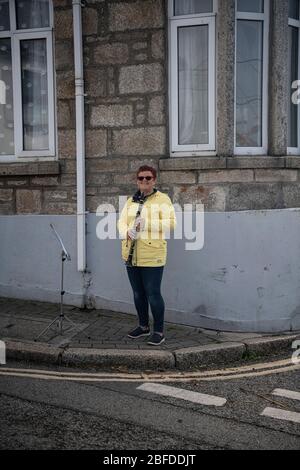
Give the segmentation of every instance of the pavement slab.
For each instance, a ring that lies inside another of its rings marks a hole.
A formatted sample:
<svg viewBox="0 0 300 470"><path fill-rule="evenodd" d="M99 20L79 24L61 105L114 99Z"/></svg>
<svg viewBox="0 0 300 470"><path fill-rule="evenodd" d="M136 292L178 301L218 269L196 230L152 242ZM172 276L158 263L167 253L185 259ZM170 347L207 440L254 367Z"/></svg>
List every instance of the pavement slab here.
<svg viewBox="0 0 300 470"><path fill-rule="evenodd" d="M0 339L6 342L7 358L40 362L45 362L83 367L93 365L98 368L105 367L125 367L129 369L168 369L177 368L182 370L232 364L247 359L286 353L292 354L292 343L300 337L300 332L283 332L279 334L239 333L210 330L165 322L165 331L166 341L160 346L147 345L148 338L133 340L127 337L127 332L136 326L136 316L114 311L80 308L69 305L64 306L63 311L73 324L64 319L63 324L63 334L61 335L56 321L41 337L40 333L59 315L61 305L45 302L0 297Z"/></svg>

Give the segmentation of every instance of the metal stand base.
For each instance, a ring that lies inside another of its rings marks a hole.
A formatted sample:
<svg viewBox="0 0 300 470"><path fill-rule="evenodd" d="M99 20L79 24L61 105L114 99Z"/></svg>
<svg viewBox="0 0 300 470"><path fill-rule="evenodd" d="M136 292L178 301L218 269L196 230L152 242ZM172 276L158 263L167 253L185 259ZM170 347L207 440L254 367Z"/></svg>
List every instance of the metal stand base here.
<svg viewBox="0 0 300 470"><path fill-rule="evenodd" d="M70 323L75 327L76 327L75 323L72 322L67 316L63 315L59 315L35 338L35 342L36 341L42 336L50 329L53 324L57 322L57 324L58 330L60 335L63 335L63 320L67 320Z"/></svg>
<svg viewBox="0 0 300 470"><path fill-rule="evenodd" d="M50 329L53 324L58 323L58 330L60 335L63 335L63 321L65 320L72 324L76 329L76 324L69 319L65 314L64 316L63 307L63 297L65 292L63 289L63 282L64 272L63 268L64 266L64 262L67 258L64 252L65 251L62 251L61 256L61 289L60 296L61 300L60 301L60 313L41 333L33 340L36 341L42 336ZM90 336L83 332L86 335L89 340Z"/></svg>

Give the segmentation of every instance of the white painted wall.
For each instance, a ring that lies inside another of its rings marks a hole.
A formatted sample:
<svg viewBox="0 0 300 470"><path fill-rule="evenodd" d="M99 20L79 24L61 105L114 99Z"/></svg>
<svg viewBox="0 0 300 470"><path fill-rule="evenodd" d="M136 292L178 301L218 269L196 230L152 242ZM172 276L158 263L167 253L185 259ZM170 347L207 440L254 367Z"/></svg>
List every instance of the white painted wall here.
<svg viewBox="0 0 300 470"><path fill-rule="evenodd" d="M168 260L165 269L162 288L166 306L166 321L223 330L240 331L277 332L300 329L300 209L285 210L249 211L225 213L205 213L204 246L201 251L184 251L184 240L169 240L168 245ZM121 259L120 240L99 240L96 236L96 226L100 219L94 213L87 216L87 264L89 273L84 274L77 272L76 253L76 216L0 216L0 254L1 258L0 281L0 295L5 296L58 302L60 281L60 249L48 225L51 221L61 234L72 257L72 262L65 262L65 302L79 306L84 303L84 293L88 294L89 302L99 308L134 313L133 297L124 265Z"/></svg>

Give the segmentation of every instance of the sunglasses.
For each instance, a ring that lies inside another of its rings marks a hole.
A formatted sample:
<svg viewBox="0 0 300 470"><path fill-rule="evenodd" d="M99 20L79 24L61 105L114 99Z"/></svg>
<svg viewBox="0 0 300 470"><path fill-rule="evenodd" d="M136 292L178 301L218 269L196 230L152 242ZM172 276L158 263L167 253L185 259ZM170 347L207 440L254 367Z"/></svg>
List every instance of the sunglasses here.
<svg viewBox="0 0 300 470"><path fill-rule="evenodd" d="M145 178L148 182L149 181L154 178L151 176L139 176L136 178L140 181L143 181Z"/></svg>

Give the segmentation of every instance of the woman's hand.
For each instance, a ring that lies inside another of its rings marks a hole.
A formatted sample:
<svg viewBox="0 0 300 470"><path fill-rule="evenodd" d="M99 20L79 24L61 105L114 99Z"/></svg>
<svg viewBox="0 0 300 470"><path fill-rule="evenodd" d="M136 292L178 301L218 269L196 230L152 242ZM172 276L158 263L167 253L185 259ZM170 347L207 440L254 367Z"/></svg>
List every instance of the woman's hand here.
<svg viewBox="0 0 300 470"><path fill-rule="evenodd" d="M129 229L127 232L127 239L131 240L135 240L137 237L137 231L133 229Z"/></svg>
<svg viewBox="0 0 300 470"><path fill-rule="evenodd" d="M132 228L127 231L127 239L134 240L136 240L138 235L137 231L138 232L139 232L143 230L145 226L145 219L140 217L138 217L135 222L135 228Z"/></svg>
<svg viewBox="0 0 300 470"><path fill-rule="evenodd" d="M140 232L141 231L144 229L145 225L145 219L141 217L138 217L136 220L136 231Z"/></svg>

